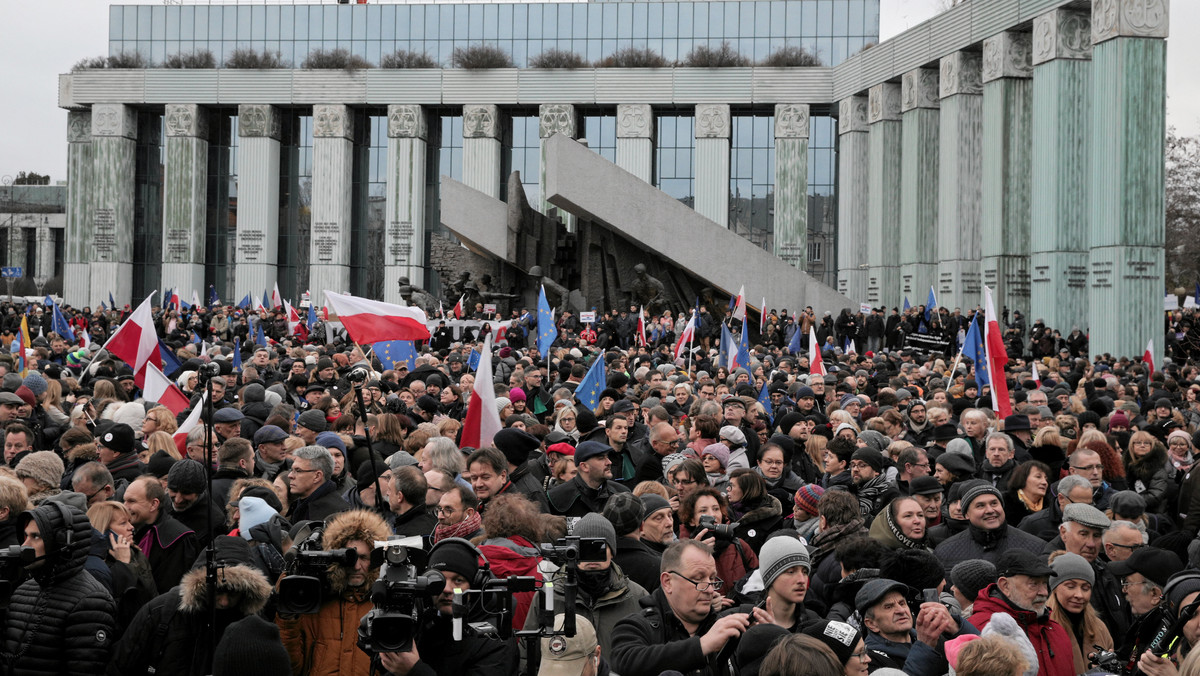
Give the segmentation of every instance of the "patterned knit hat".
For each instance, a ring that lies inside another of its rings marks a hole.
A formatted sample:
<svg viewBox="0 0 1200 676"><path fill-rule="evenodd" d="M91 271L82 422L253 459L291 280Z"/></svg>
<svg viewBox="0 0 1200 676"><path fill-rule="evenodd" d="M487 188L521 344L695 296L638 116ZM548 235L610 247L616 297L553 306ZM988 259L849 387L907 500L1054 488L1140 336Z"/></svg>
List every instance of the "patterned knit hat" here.
<svg viewBox="0 0 1200 676"><path fill-rule="evenodd" d="M806 571L811 571L811 560L805 545L796 537L785 535L779 535L770 539L762 546L759 556L759 560L764 589L769 589L777 577L790 568L801 565Z"/></svg>
<svg viewBox="0 0 1200 676"><path fill-rule="evenodd" d="M818 504L826 489L818 485L810 483L803 486L797 490L794 500L796 509L804 512L813 517L818 516Z"/></svg>

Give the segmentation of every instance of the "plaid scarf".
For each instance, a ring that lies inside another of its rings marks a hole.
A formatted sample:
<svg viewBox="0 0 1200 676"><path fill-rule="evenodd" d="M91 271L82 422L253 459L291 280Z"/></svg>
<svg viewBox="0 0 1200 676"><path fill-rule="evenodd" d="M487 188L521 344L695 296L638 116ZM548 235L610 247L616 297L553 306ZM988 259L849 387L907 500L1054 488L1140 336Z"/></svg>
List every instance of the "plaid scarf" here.
<svg viewBox="0 0 1200 676"><path fill-rule="evenodd" d="M477 511L469 517L458 523L447 526L439 525L436 527L433 535L433 542L436 543L447 538L466 538L481 529L481 516Z"/></svg>

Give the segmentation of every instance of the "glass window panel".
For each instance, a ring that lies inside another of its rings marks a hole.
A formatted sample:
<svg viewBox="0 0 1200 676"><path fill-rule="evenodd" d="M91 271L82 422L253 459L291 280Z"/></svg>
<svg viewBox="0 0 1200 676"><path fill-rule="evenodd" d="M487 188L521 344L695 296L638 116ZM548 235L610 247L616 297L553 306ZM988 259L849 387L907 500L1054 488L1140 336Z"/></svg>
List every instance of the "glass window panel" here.
<svg viewBox="0 0 1200 676"><path fill-rule="evenodd" d="M618 5L614 3L608 3L603 5L603 24L602 37L606 39L611 39L617 37Z"/></svg>
<svg viewBox="0 0 1200 676"><path fill-rule="evenodd" d="M738 31L737 35L741 37L753 37L756 25L756 7L759 3L748 0L744 0L740 2L728 2L726 9L727 35L733 37L732 27L737 25ZM730 8L735 8L735 13L730 13Z"/></svg>
<svg viewBox="0 0 1200 676"><path fill-rule="evenodd" d="M633 10L632 3L618 3L617 38L632 38L632 24Z"/></svg>
<svg viewBox="0 0 1200 676"><path fill-rule="evenodd" d="M493 43L500 38L500 6L495 4L487 4L483 6L483 39ZM506 37L511 37L511 29Z"/></svg>
<svg viewBox="0 0 1200 676"><path fill-rule="evenodd" d="M773 17L775 3L762 0L755 2L755 32L752 37L768 37L771 33L771 24Z"/></svg>
<svg viewBox="0 0 1200 676"><path fill-rule="evenodd" d="M238 6L236 14L236 18L233 35L227 32L221 37L227 40L245 40L249 38L251 34L251 29L252 19L251 10L254 8L250 6Z"/></svg>
<svg viewBox="0 0 1200 676"><path fill-rule="evenodd" d="M663 37L670 38L678 37L681 29L680 22L680 10L683 3L664 3L661 5L662 13L659 28ZM656 30L652 26L651 31Z"/></svg>
<svg viewBox="0 0 1200 676"><path fill-rule="evenodd" d="M438 11L439 15L439 24L440 30L437 36L444 40L451 40L454 36L454 15L455 7L450 5L441 5Z"/></svg>
<svg viewBox="0 0 1200 676"><path fill-rule="evenodd" d="M129 6L123 14L123 20L122 35L121 39L128 39L135 40L137 36L137 31L138 13L135 7Z"/></svg>
<svg viewBox="0 0 1200 676"><path fill-rule="evenodd" d="M469 17L469 6L460 4L453 6L452 20L453 29L452 34L454 40L463 41L468 39Z"/></svg>
<svg viewBox="0 0 1200 676"><path fill-rule="evenodd" d="M227 7L222 15L222 22L218 25L220 30L219 39L226 40L236 40L237 36L238 14L238 7Z"/></svg>
<svg viewBox="0 0 1200 676"><path fill-rule="evenodd" d="M324 25L324 7L320 6L308 6L307 16L301 16L305 14L303 5L297 8L297 21L296 38L303 40L318 40L323 39Z"/></svg>
<svg viewBox="0 0 1200 676"><path fill-rule="evenodd" d="M513 22L514 24L514 7L510 4L504 4L500 5L492 5L498 13L498 18L496 19L497 29L497 34L499 39L510 39L514 37Z"/></svg>
<svg viewBox="0 0 1200 676"><path fill-rule="evenodd" d="M557 18L559 5L555 4L544 4L543 9L542 31L541 38L552 38L556 37L557 29Z"/></svg>
<svg viewBox="0 0 1200 676"><path fill-rule="evenodd" d="M648 4L640 2L632 5L633 16L632 27L633 28L632 37L636 39L645 39L648 35L647 31L648 15Z"/></svg>
<svg viewBox="0 0 1200 676"><path fill-rule="evenodd" d="M817 23L817 33L821 35L829 35L832 27L832 9L833 4L832 0L818 0Z"/></svg>
<svg viewBox="0 0 1200 676"><path fill-rule="evenodd" d="M267 6L251 6L251 20L249 36L253 40L260 41L266 39L267 29Z"/></svg>
<svg viewBox="0 0 1200 676"><path fill-rule="evenodd" d="M693 29L690 35L693 39L701 39L701 41L709 36L709 8L708 3L695 3L694 8L694 16ZM687 51L681 44L680 51ZM681 36L687 36L689 33L681 33Z"/></svg>
<svg viewBox="0 0 1200 676"><path fill-rule="evenodd" d="M502 7L511 7L512 13L512 35L514 39L522 39L528 36L529 7L522 4L520 5L502 5Z"/></svg>
<svg viewBox="0 0 1200 676"><path fill-rule="evenodd" d="M570 4L555 5L558 9L557 20L557 26L555 36L558 39L565 39L574 37L574 19L575 7Z"/></svg>
<svg viewBox="0 0 1200 676"><path fill-rule="evenodd" d="M179 23L181 6L174 5L161 8L165 10L165 33L161 33L155 36L160 38L164 37L169 40L174 39L179 39Z"/></svg>
<svg viewBox="0 0 1200 676"><path fill-rule="evenodd" d="M830 65L835 65L839 64L847 58L848 54L848 39L843 37L839 37L833 39L833 51Z"/></svg>
<svg viewBox="0 0 1200 676"><path fill-rule="evenodd" d="M124 7L115 5L110 7L109 14L109 41L123 39L124 25Z"/></svg>
<svg viewBox="0 0 1200 676"><path fill-rule="evenodd" d="M165 42L158 40L150 41L149 40L151 49L149 55L152 63L161 63L165 58Z"/></svg>
<svg viewBox="0 0 1200 676"><path fill-rule="evenodd" d="M542 30L542 19L544 6L539 4L528 5L528 18L527 23L528 29L527 33L529 38L541 38L543 33Z"/></svg>
<svg viewBox="0 0 1200 676"><path fill-rule="evenodd" d="M833 7L832 31L834 36L842 36L848 34L848 22L849 20L848 3L844 2L836 2Z"/></svg>
<svg viewBox="0 0 1200 676"><path fill-rule="evenodd" d="M709 5L709 22L705 36L711 38L721 38L731 33L736 34L737 25L736 22L736 8L732 9L732 15L735 19L730 27L725 26L726 16L725 2L711 2ZM736 6L736 2L731 2L727 4Z"/></svg>
<svg viewBox="0 0 1200 676"><path fill-rule="evenodd" d="M367 39L367 10L373 8L372 6L356 5L351 5L346 13L342 15L341 20L350 20L352 23L352 30L351 37L355 40L363 40Z"/></svg>
<svg viewBox="0 0 1200 676"><path fill-rule="evenodd" d="M154 6L142 5L137 8L137 30L135 38L140 39L148 39L152 26L152 17ZM127 40L130 35L126 35Z"/></svg>
<svg viewBox="0 0 1200 676"><path fill-rule="evenodd" d="M335 39L338 43L351 40L353 35L353 17L352 12L356 7L352 5L336 5L326 8L333 11L327 13L337 18L330 20L325 34L326 40ZM331 32L330 28L334 28Z"/></svg>

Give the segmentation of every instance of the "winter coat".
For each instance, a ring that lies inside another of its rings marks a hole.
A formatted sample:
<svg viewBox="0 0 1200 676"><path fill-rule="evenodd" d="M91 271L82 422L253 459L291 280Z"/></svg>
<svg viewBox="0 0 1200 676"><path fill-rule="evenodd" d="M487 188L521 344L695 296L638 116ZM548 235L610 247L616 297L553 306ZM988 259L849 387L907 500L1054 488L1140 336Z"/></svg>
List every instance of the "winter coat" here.
<svg viewBox="0 0 1200 676"><path fill-rule="evenodd" d="M340 497L335 484L331 481L327 481L306 498L295 500L291 505L288 517L293 524L311 520L323 521L334 514L348 510L350 507L348 503Z"/></svg>
<svg viewBox="0 0 1200 676"><path fill-rule="evenodd" d="M233 484L237 479L250 477L249 473L237 467L232 468L222 467L214 473L212 481L212 490L214 498L214 506L222 510L222 514L228 502L229 493Z"/></svg>
<svg viewBox="0 0 1200 676"><path fill-rule="evenodd" d="M1071 642L1075 673L1082 674L1089 670L1087 655L1096 651L1094 646L1098 645L1111 651L1114 646L1113 639L1108 629L1091 606L1086 606L1081 617L1081 632L1077 633L1066 611L1052 597L1047 607L1050 612L1050 619L1062 626Z"/></svg>
<svg viewBox="0 0 1200 676"><path fill-rule="evenodd" d="M105 559L112 580L111 587L116 607L116 617L119 629L127 627L141 607L157 596L156 586L148 559L135 547L131 547L129 564L119 561L109 552Z"/></svg>
<svg viewBox="0 0 1200 676"><path fill-rule="evenodd" d="M417 536L426 539L430 538L435 528L438 524L436 516L424 503L413 507L404 513L395 515L392 525L394 534L398 536Z"/></svg>
<svg viewBox="0 0 1200 676"><path fill-rule="evenodd" d="M660 575L661 555L653 550L640 539L625 537L618 537L616 541L616 551L613 559L629 577L649 593L660 587Z"/></svg>
<svg viewBox="0 0 1200 676"><path fill-rule="evenodd" d="M630 489L612 480L606 480L604 485L597 489L592 489L578 475L570 481L554 487L546 494L553 514L569 517L580 517L593 512L602 512L605 504L611 495L621 492L629 492Z"/></svg>
<svg viewBox="0 0 1200 676"><path fill-rule="evenodd" d="M613 633L618 622L627 616L639 610L639 600L649 595L645 589L625 575L619 566L614 563L610 568L610 581L608 589L598 598L590 598L586 591L578 588L576 596L575 610L577 617L585 618L593 625L603 655L611 655L613 650ZM565 609L565 572L555 576L555 613ZM524 629L532 629L538 626L537 613L529 613L524 624Z"/></svg>
<svg viewBox="0 0 1200 676"><path fill-rule="evenodd" d="M1031 642L1037 655L1038 667L1038 676L1072 676L1077 673L1074 667L1072 642L1065 628L1051 619L1048 611L1036 616L1033 612L1013 607L1000 593L995 583L981 590L973 605L973 613L970 618L970 623L981 631L990 623L993 613L1005 613L1013 617Z"/></svg>
<svg viewBox="0 0 1200 676"><path fill-rule="evenodd" d="M451 621L449 617L442 615L437 618L432 625L425 628L416 640L416 644L420 659L409 672L407 676L498 676L517 672L518 660L518 650L514 639L498 640L493 638L465 635L459 641L453 640Z"/></svg>
<svg viewBox="0 0 1200 676"><path fill-rule="evenodd" d="M146 466L140 460L136 453L132 452L119 456L105 466L110 472L114 480L123 479L129 482L132 482L146 471Z"/></svg>
<svg viewBox="0 0 1200 676"><path fill-rule="evenodd" d="M624 676L655 676L667 670L675 670L687 676L716 676L725 673L717 654L704 655L699 640L717 620L717 613L711 613L701 622L693 635L686 630L671 609L663 591L660 589L639 601L639 611L621 619L613 629L611 661L613 671ZM736 644L736 639L729 643Z"/></svg>
<svg viewBox="0 0 1200 676"><path fill-rule="evenodd" d="M92 526L84 513L71 507L44 505L21 515L20 530L30 521L35 522L44 540L47 553L43 563L13 592L4 625L3 648L5 655L5 673L15 676L93 674L100 673L107 663L115 630L115 605L107 589L83 569L92 541Z"/></svg>
<svg viewBox="0 0 1200 676"><path fill-rule="evenodd" d="M963 561L973 559L984 559L994 564L1007 549L1022 549L1040 555L1045 545L1045 541L1005 523L1001 528L1004 532L985 532L973 526L947 539L935 548L934 553L948 571L955 565Z"/></svg>
<svg viewBox="0 0 1200 676"><path fill-rule="evenodd" d="M150 563L157 590L161 594L178 584L185 572L189 570L202 548L196 533L166 513L165 507L160 507L158 520L152 524L141 527L135 533L135 541Z"/></svg>
<svg viewBox="0 0 1200 676"><path fill-rule="evenodd" d="M768 493L775 497L779 500L781 504L791 504L794 499L795 493L800 487L804 485L804 481L789 467L785 468L785 472L779 479L771 480L762 474L761 468L755 466L755 471L759 473L763 478L768 487Z"/></svg>
<svg viewBox="0 0 1200 676"><path fill-rule="evenodd" d="M199 545L202 549L216 536L225 532L226 517L223 504L214 500L210 508L207 492L201 494L195 502L182 511L172 511L172 516L186 527L196 533Z"/></svg>
<svg viewBox="0 0 1200 676"><path fill-rule="evenodd" d="M1167 474L1167 453L1156 443L1148 455L1136 460L1130 461L1130 455L1126 454L1125 470L1127 483L1131 490L1135 491L1145 499L1147 513L1158 513L1169 509L1169 496L1172 486Z"/></svg>
<svg viewBox="0 0 1200 676"><path fill-rule="evenodd" d="M526 461L510 473L509 479L512 487L509 492L515 492L525 496L538 507L541 512L550 513L550 507L543 486L542 477L538 476L535 463L531 461Z"/></svg>
<svg viewBox="0 0 1200 676"><path fill-rule="evenodd" d="M755 505L745 505L749 509L737 520L739 525L735 532L747 543L754 552L758 552L769 535L780 528L783 520L781 502L776 498L769 494Z"/></svg>
<svg viewBox="0 0 1200 676"><path fill-rule="evenodd" d="M521 536L514 535L507 538L489 538L477 546L486 559L493 574L498 578L504 578L512 576L532 576L540 580L541 576L537 566L542 559L536 546ZM523 627L534 598L534 592L518 592L514 596L516 601L512 624L514 628Z"/></svg>

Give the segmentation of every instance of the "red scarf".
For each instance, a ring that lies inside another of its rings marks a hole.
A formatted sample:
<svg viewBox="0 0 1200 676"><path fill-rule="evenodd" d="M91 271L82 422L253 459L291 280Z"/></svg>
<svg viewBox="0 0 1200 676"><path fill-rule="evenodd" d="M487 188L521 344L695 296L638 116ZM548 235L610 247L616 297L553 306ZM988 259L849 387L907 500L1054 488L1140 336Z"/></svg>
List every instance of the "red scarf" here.
<svg viewBox="0 0 1200 676"><path fill-rule="evenodd" d="M459 523L446 526L438 525L435 529L433 536L433 542L436 543L447 538L466 538L481 529L481 515L476 512Z"/></svg>

